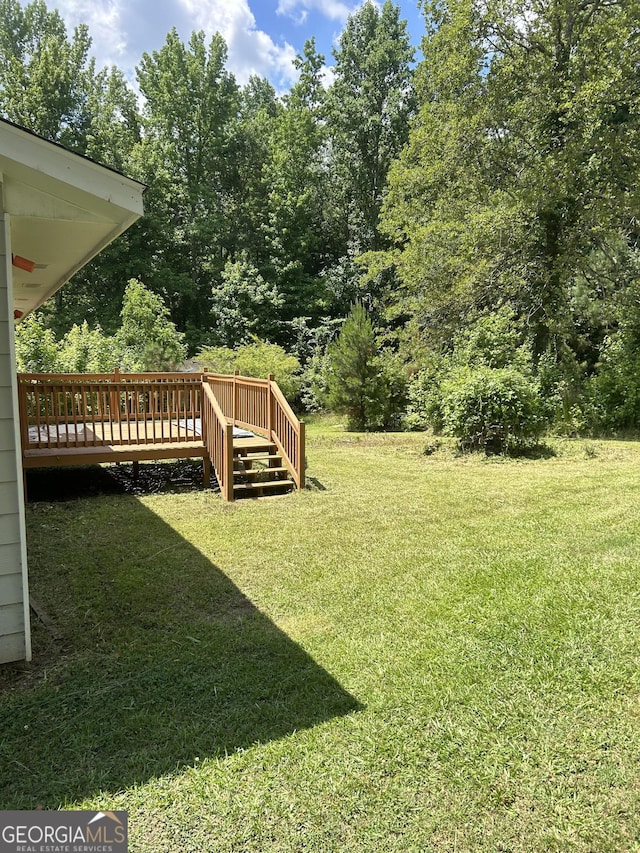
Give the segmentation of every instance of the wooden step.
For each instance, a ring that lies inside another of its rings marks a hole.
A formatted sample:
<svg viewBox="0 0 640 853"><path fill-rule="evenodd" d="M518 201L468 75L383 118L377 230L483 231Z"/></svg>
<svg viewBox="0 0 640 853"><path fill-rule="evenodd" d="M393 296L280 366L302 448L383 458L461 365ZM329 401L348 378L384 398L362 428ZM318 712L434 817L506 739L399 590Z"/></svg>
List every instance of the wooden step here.
<svg viewBox="0 0 640 853"><path fill-rule="evenodd" d="M289 472L287 467L283 466L277 467L268 467L239 469L234 469L234 476L239 477L243 476L250 477L254 477L258 475L265 475L272 476L278 474L288 474Z"/></svg>
<svg viewBox="0 0 640 853"><path fill-rule="evenodd" d="M288 479L279 479L281 480L262 481L234 484L234 496L239 498L246 497L259 497L268 494L284 493L290 491L293 486L293 482Z"/></svg>
<svg viewBox="0 0 640 853"><path fill-rule="evenodd" d="M247 453L272 453L276 449L273 443L267 439L262 437L255 437L251 438L242 438L234 439L233 443L234 455L243 455Z"/></svg>
<svg viewBox="0 0 640 853"><path fill-rule="evenodd" d="M269 464L268 463L282 460L281 454L274 453L272 454L268 454L234 455L234 463L239 462L247 462L252 463L256 462Z"/></svg>

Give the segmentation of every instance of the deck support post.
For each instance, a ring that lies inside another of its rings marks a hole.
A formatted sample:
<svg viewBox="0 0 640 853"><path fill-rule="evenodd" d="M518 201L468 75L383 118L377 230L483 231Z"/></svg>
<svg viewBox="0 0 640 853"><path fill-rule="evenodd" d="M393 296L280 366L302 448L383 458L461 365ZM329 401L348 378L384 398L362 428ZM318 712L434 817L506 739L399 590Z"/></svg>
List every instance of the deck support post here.
<svg viewBox="0 0 640 853"><path fill-rule="evenodd" d="M233 436L233 424L227 423L225 427L224 444L225 456L224 463L226 471L224 476L225 484L225 497L228 502L233 502L235 498L234 491L234 459Z"/></svg>

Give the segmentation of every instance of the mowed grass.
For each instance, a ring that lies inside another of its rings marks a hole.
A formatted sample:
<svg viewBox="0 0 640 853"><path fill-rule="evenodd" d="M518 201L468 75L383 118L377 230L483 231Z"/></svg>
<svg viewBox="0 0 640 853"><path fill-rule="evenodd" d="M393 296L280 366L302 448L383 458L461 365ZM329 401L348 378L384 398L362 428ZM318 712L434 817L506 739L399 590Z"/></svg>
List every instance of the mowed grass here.
<svg viewBox="0 0 640 853"><path fill-rule="evenodd" d="M488 851L640 851L640 443L556 442L556 456L531 461L456 457L447 448L426 456L424 435L352 435L323 420L308 429L309 489L287 497L225 505L214 494L195 491L142 497L110 496L28 506L32 591L64 636L62 643L35 624L36 662L31 674L6 674L0 700L0 803L5 807L128 809L132 851L319 851Z"/></svg>

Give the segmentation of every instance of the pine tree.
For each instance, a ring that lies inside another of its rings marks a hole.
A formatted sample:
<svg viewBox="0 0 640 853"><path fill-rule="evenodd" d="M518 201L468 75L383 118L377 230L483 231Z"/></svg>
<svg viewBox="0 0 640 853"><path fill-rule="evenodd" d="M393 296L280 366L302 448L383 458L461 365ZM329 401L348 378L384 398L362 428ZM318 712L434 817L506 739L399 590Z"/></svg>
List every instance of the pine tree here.
<svg viewBox="0 0 640 853"><path fill-rule="evenodd" d="M379 363L374 331L371 321L362 303L355 303L338 337L329 348L328 401L331 410L348 415L348 425L350 429L361 430L366 429L379 406L380 396L380 386Z"/></svg>

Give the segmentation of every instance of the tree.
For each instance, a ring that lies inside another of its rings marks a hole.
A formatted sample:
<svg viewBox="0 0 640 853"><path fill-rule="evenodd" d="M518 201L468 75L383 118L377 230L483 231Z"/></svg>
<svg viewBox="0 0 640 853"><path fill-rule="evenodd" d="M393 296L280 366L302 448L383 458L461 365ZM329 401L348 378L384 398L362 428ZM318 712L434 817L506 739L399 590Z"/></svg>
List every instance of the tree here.
<svg viewBox="0 0 640 853"><path fill-rule="evenodd" d="M378 353L373 325L362 303L355 303L336 340L329 346L327 354L327 401L331 410L348 415L348 428L357 430L389 427L404 405L405 379L390 353Z"/></svg>
<svg viewBox="0 0 640 853"><path fill-rule="evenodd" d="M173 320L182 327L193 329L191 345L197 344L210 301L211 285L236 247L233 199L236 171L228 151L238 113L239 90L234 78L225 68L227 49L221 36L216 33L206 46L204 32L194 33L186 47L173 29L160 50L144 54L137 71L139 86L145 100L143 114L145 137L136 154L140 177L151 186L146 199L145 229L150 261L146 279L155 291L161 293L169 306Z"/></svg>
<svg viewBox="0 0 640 853"><path fill-rule="evenodd" d="M276 287L266 282L255 267L244 254L237 262L228 261L221 275L221 283L213 287L213 336L216 342L224 346L231 347L248 342L252 337L259 336L269 339L276 336L280 326L279 313L283 301Z"/></svg>
<svg viewBox="0 0 640 853"><path fill-rule="evenodd" d="M282 319L289 322L304 316L316 321L323 309L323 290L320 276L329 254L325 221L326 196L328 191L326 172L323 160L326 132L320 117L323 95L320 73L325 58L316 52L315 43L312 39L305 44L304 55L296 57L301 78L285 99L285 106L278 114L273 124L264 174L268 192L268 221L264 236L270 258L263 274L275 282L283 298Z"/></svg>
<svg viewBox="0 0 640 853"><path fill-rule="evenodd" d="M577 319L574 312L576 287L589 288L592 299L604 299L611 290L626 286L629 255L637 243L638 175L640 168L640 81L638 77L640 9L622 0L552 0L544 3L510 0L480 4L467 0L425 3L427 34L422 45L425 57L416 77L421 106L406 149L392 169L380 227L395 249L367 257L369 275L389 267L396 270L402 286L389 300L390 315L408 324L406 338L413 348L427 337L434 346L449 339L470 314L510 301L526 324L536 360L548 356L566 372L574 370Z"/></svg>
<svg viewBox="0 0 640 853"><path fill-rule="evenodd" d="M90 39L86 25L77 26L70 40L63 19L56 10L49 12L43 0L35 0L24 7L16 0L0 0L0 112L7 118L49 139L81 152L85 150L85 131L88 118L86 107L87 95L95 72L93 60L89 60Z"/></svg>
<svg viewBox="0 0 640 853"><path fill-rule="evenodd" d="M126 287L121 314L121 325L115 337L122 367L131 372L173 370L185 359L186 351L182 333L177 331L174 323L169 320L169 312L159 296L148 289L139 281L131 279Z"/></svg>
<svg viewBox="0 0 640 853"><path fill-rule="evenodd" d="M335 205L333 215L343 246L343 254L355 254L380 247L378 220L390 164L399 154L407 139L408 121L415 108L411 67L413 53L406 30L406 22L399 19L399 8L387 0L380 11L368 0L348 20L335 51L334 80L327 95L326 108L327 125L331 145L330 149Z"/></svg>
<svg viewBox="0 0 640 853"><path fill-rule="evenodd" d="M58 11L48 11L43 0L35 0L23 7L17 0L0 0L0 114L55 142L116 169L127 172L131 169L130 156L140 137L137 97L117 68L96 72L94 60L89 57L91 40L86 26L79 26L70 37ZM145 253L136 241L137 225L74 277L72 285L59 291L42 313L59 336L85 320L115 332L126 279L145 269Z"/></svg>
<svg viewBox="0 0 640 853"><path fill-rule="evenodd" d="M109 372L120 365L120 356L115 338L105 335L99 327L91 329L86 321L79 325L74 325L65 335L59 344L59 353L57 371L67 373L94 373Z"/></svg>
<svg viewBox="0 0 640 853"><path fill-rule="evenodd" d="M17 324L15 330L15 343L17 368L19 372L36 373L55 372L59 370L59 348L53 331L45 326L42 315L36 312L28 315Z"/></svg>
<svg viewBox="0 0 640 853"><path fill-rule="evenodd" d="M234 168L233 183L229 212L234 224L235 254L244 253L263 275L269 267L270 255L268 242L265 238L269 228L269 181L267 173L274 127L283 108L272 85L265 79L253 75L242 90L237 121L231 127L231 137L227 153Z"/></svg>

